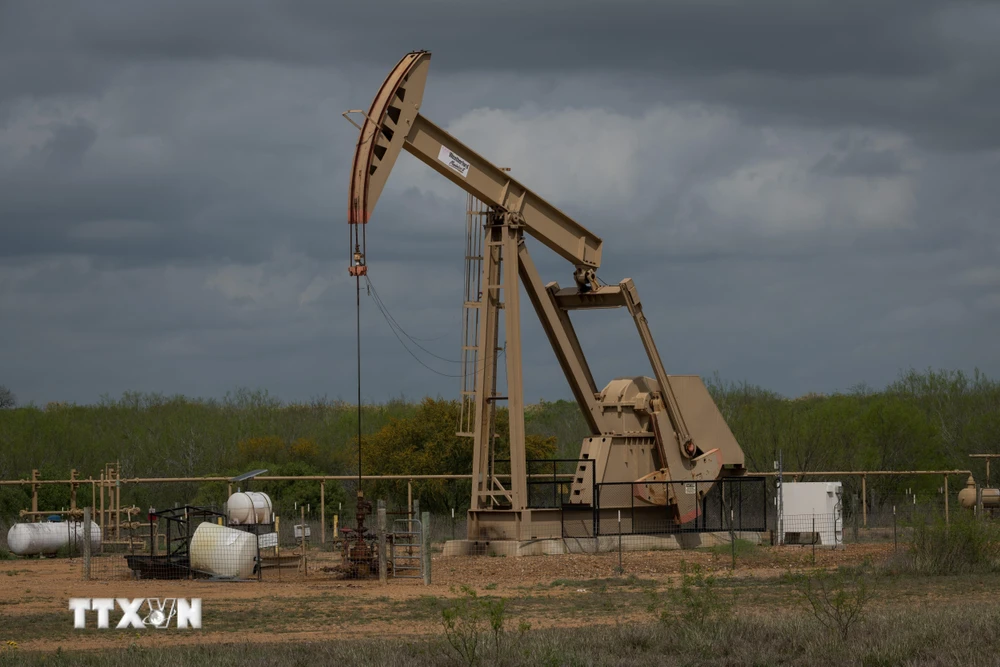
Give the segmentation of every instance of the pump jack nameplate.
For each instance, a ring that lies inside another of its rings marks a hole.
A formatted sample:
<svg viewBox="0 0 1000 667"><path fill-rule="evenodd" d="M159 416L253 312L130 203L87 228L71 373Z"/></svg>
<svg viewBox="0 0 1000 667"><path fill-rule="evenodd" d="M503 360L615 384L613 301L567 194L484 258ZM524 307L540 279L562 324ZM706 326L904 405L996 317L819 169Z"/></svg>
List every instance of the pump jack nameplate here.
<svg viewBox="0 0 1000 667"><path fill-rule="evenodd" d="M454 152L443 145L439 152L438 159L447 165L452 169L463 177L467 176L471 165L468 161L462 158Z"/></svg>

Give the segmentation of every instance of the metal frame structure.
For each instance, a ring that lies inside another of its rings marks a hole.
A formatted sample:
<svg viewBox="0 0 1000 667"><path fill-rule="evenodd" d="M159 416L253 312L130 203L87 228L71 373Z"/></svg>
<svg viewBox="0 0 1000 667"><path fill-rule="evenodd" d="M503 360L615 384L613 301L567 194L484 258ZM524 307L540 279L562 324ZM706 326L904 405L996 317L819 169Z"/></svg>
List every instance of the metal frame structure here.
<svg viewBox="0 0 1000 667"><path fill-rule="evenodd" d="M860 477L862 481L862 505L863 527L868 528L868 499L866 491L866 480L868 476L942 476L947 489L949 476L959 475L965 478L973 475L972 471L967 469L948 470L872 470L850 471L784 471L784 476L791 480L809 477ZM64 479L43 479L36 474L32 478L0 480L0 486L27 486L32 488L32 504L38 506L38 489L43 485L58 485L69 486L87 484L91 486L92 494L91 506L97 507L98 490L104 483L103 479L72 477ZM226 476L193 476L189 477L153 477L149 478L127 477L115 478L114 483L119 487L132 484L150 484L230 482L231 478ZM361 478L366 481L395 481L411 483L426 480L471 480L472 474L444 474L438 475L402 474L398 475L365 475ZM321 499L324 495L325 482L355 481L359 478L355 475L262 476L256 478L260 482L277 481L313 481L320 485ZM325 503L320 503L321 543L327 544ZM777 472L766 471L747 473L754 476L777 477ZM570 480L574 475L559 473L560 479ZM948 517L948 494L945 494L945 516ZM39 511L38 514L54 514L60 511ZM148 524L139 523L139 527L146 528ZM230 487L228 495L233 493ZM26 515L35 514L27 511ZM532 476L529 471L529 482Z"/></svg>
<svg viewBox="0 0 1000 667"><path fill-rule="evenodd" d="M721 476L744 474L744 455L699 377L666 375L633 281L627 278L614 285L601 284L596 273L601 261L603 240L419 113L431 57L425 50L405 54L385 80L367 111L351 110L343 115L362 114L352 168L348 212L352 248L350 274L356 277L367 273L366 227L399 153L404 149L487 207L480 255L466 253L481 259L477 327L475 393L463 387L463 401L474 402L474 418L458 429L473 435L473 486L469 514L468 538L524 540L550 536L559 518L555 516L533 516L528 501L523 397L520 292L523 285L593 435L582 443L581 458L595 460L599 482L666 481L700 481L708 488ZM633 318L655 378L621 378L599 392L568 314L571 310L625 307ZM557 283L543 284L524 242L530 236L573 265L574 288L561 289ZM493 471L491 463L496 457L494 431L495 404L502 399L508 402L510 477L506 487ZM698 499L676 494L668 484L665 495L651 495L641 501L651 509L670 505L681 523L698 518ZM505 397L496 392L501 313L503 321L507 385ZM593 489L577 488L575 495L581 504L593 498ZM467 294L466 312L472 307Z"/></svg>
<svg viewBox="0 0 1000 667"><path fill-rule="evenodd" d="M390 542L390 560L393 578L407 578L422 579L424 575L424 528L422 523L418 518L409 517L394 519L391 532L392 538Z"/></svg>
<svg viewBox="0 0 1000 667"><path fill-rule="evenodd" d="M190 564L190 545L194 530L193 522L222 522L226 520L226 515L210 508L188 505L159 511L150 511L148 517L150 551L149 555L129 553L124 556L135 578L174 579L185 579L199 577L214 578L212 574L193 569ZM165 553L158 554L157 543L160 535L165 535ZM258 546L255 561L255 573L260 580L260 551ZM165 530L160 532L158 524L160 520L164 522Z"/></svg>

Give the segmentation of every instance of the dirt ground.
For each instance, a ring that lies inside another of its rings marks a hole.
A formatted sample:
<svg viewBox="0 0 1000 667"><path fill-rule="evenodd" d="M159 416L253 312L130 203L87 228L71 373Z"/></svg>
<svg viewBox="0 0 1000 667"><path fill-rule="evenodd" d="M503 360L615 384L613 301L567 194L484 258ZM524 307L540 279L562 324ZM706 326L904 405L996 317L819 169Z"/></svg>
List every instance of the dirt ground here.
<svg viewBox="0 0 1000 667"><path fill-rule="evenodd" d="M162 581L82 581L80 559L31 559L0 561L0 643L14 641L24 650L64 650L121 646L125 642L148 646L184 643L276 642L377 636L407 638L440 632L440 609L467 584L481 594L510 598L514 616L537 627L610 623L649 616L642 601L647 589L672 585L684 562L722 573L729 573L730 554L700 550L623 553L623 577L615 576L618 554L513 557L433 557L431 586L416 580L391 580L387 586L374 581L349 581L322 570L339 562L337 553L310 553L308 575L286 570L261 582ZM68 599L72 597L178 597L203 599L203 630L97 630L91 617L86 630L74 630ZM811 549L799 547L760 547L740 557L733 577L762 583L793 570L861 563L866 559L880 559L892 551L892 545L862 544L839 550L817 550L813 566ZM765 597L756 598L759 604L781 604L767 598L767 586L755 586Z"/></svg>

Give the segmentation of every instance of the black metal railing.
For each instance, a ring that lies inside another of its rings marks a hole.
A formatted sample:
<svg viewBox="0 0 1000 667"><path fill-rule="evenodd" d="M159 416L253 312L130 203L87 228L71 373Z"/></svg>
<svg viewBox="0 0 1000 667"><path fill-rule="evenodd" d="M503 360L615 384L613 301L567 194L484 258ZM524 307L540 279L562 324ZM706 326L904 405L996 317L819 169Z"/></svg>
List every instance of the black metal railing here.
<svg viewBox="0 0 1000 667"><path fill-rule="evenodd" d="M527 507L531 509L561 509L562 537L579 538L624 534L649 535L694 532L746 531L761 532L766 531L768 510L766 477L730 477L708 482L596 482L596 468L592 459L528 459L526 463ZM637 499L636 492L641 488L648 495L665 498L695 495L696 515L683 522L679 521L673 504L655 505ZM491 473L509 490L510 460L494 460Z"/></svg>
<svg viewBox="0 0 1000 667"><path fill-rule="evenodd" d="M595 535L642 534L648 535L687 532L751 531L760 532L766 531L768 506L765 477L731 477L708 482L625 482L595 484ZM648 495L663 497L694 495L697 499L695 516L681 523L671 504L659 506L649 504L637 499L639 487Z"/></svg>

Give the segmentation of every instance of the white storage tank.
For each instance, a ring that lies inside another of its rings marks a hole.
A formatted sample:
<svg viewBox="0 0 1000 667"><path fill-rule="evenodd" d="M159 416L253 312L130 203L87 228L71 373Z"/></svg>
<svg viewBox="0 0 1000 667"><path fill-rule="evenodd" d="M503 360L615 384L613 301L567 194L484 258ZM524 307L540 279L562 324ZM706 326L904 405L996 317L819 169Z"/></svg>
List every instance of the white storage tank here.
<svg viewBox="0 0 1000 667"><path fill-rule="evenodd" d="M237 529L220 526L214 523L204 522L198 526L191 538L189 550L191 568L197 570L224 577L247 579L252 575L257 554L257 539L255 535Z"/></svg>
<svg viewBox="0 0 1000 667"><path fill-rule="evenodd" d="M227 502L227 515L230 524L242 525L249 524L268 524L272 522L272 514L273 508L271 500L266 493L248 491L231 494Z"/></svg>
<svg viewBox="0 0 1000 667"><path fill-rule="evenodd" d="M63 522L17 523L9 529L7 540L10 551L17 555L31 555L54 554L61 549L69 546L72 540L73 548L78 551L82 550L85 533L83 523L75 521ZM100 549L101 540L100 527L91 520L91 546L95 552Z"/></svg>

